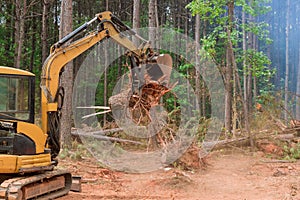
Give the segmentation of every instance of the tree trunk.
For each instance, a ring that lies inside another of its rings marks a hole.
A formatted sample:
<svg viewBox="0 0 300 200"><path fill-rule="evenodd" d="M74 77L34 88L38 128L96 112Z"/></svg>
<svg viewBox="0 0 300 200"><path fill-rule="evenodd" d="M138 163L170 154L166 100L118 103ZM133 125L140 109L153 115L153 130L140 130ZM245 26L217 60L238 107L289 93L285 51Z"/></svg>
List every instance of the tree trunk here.
<svg viewBox="0 0 300 200"><path fill-rule="evenodd" d="M252 65L250 62L247 66L246 72L247 74L247 78L246 83L247 81L246 88L246 94L245 109L246 109L245 111L247 114L251 112L250 110L251 108L253 95L252 97L252 78L253 80L252 71ZM254 35L252 32L248 32L248 49L254 49ZM252 15L250 15L249 18L249 23L253 23L254 21L254 19ZM250 6L252 6L253 2L253 0L250 0Z"/></svg>
<svg viewBox="0 0 300 200"><path fill-rule="evenodd" d="M202 102L201 100L202 108L202 114L205 118L206 114L206 98L208 95L206 97L206 90L205 83L206 82L202 81L201 92L202 90ZM208 21L206 20L204 20L203 25L203 37L206 37L207 33Z"/></svg>
<svg viewBox="0 0 300 200"><path fill-rule="evenodd" d="M61 77L61 86L65 89L64 104L62 109L61 124L61 137L62 145L66 146L70 146L71 144L71 138L72 116L72 96L73 76L73 61L72 61L65 65L64 70ZM61 15L60 34L60 38L62 38L70 32L72 31L73 18L72 15L72 0L62 0L61 5Z"/></svg>
<svg viewBox="0 0 300 200"><path fill-rule="evenodd" d="M155 34L155 47L159 49L160 49L159 44L160 46L159 42L160 42L158 38L159 34L160 34L159 31L159 24L158 11L157 0L155 0L154 3L155 18L155 22L156 26L154 27L156 27Z"/></svg>
<svg viewBox="0 0 300 200"><path fill-rule="evenodd" d="M242 30L243 44L242 42L243 52L243 75L244 91L244 96L243 96L245 103L248 101L247 98L247 80L248 70L246 68L246 52L247 48L246 43L246 32L245 30L246 18L244 9L243 8L242 15L242 22L243 26Z"/></svg>
<svg viewBox="0 0 300 200"><path fill-rule="evenodd" d="M252 103L253 103L252 99L256 99L258 94L257 85L257 77L255 76L253 76L253 84L252 82L253 87L253 91L251 100L249 102L249 106L248 104L249 109L249 113L253 112L252 111ZM258 52L259 52L258 46L257 37L256 35L253 35L253 49Z"/></svg>
<svg viewBox="0 0 300 200"><path fill-rule="evenodd" d="M155 47L156 37L156 32L155 27L156 29L156 23L155 8L156 0L149 0L148 9L148 14L149 22L148 20L149 26L149 40L153 47L154 45ZM148 147L157 147L158 144L156 138L156 134L152 136L149 136Z"/></svg>
<svg viewBox="0 0 300 200"><path fill-rule="evenodd" d="M232 132L233 138L236 138L237 128L238 113L237 106L238 102L237 93L238 93L237 88L237 81L239 81L235 75L233 75L233 94L232 111ZM234 62L236 61L232 59L230 59ZM235 55L231 55L232 57ZM235 68L234 70L236 70Z"/></svg>
<svg viewBox="0 0 300 200"><path fill-rule="evenodd" d="M199 41L200 43L200 16L198 13L196 16L195 34L195 39L196 45L195 52L196 60L195 58L196 64L196 74L195 78L196 80L195 82L196 86L195 90L198 101L197 103L198 103L197 107L200 111L201 112L201 91L204 92L204 90L201 90L200 75L200 57L199 53L200 47ZM203 101L202 103L204 103ZM203 113L199 113L201 114Z"/></svg>
<svg viewBox="0 0 300 200"><path fill-rule="evenodd" d="M228 35L228 43L229 43L227 47L228 57L227 61L228 63L228 68L232 68L230 69L231 75L230 73L232 79L229 79L232 89L232 102L231 104L232 108L232 112L231 116L232 120L232 128L231 126L232 133L234 137L236 136L237 116L237 100L236 77L233 73L235 64L235 57L232 43L231 38L231 33L234 27L233 28L234 12L234 2L233 0L228 2L228 9L229 23L227 31Z"/></svg>
<svg viewBox="0 0 300 200"><path fill-rule="evenodd" d="M233 90L232 83L232 63L230 62L231 58L230 52L228 47L227 46L226 55L226 59L227 61L225 75L225 130L227 135L230 131L231 133L232 113L232 88Z"/></svg>
<svg viewBox="0 0 300 200"><path fill-rule="evenodd" d="M225 81L225 129L227 133L231 132L232 126L231 128L232 122L232 103L233 97L232 99L233 85L233 63L232 56L233 51L230 47L230 45L227 45L226 50L226 62ZM231 0L228 3L228 16L229 20L228 23L227 32L231 34L231 32L233 27L234 7L234 2L235 1ZM230 40L230 38L227 39Z"/></svg>
<svg viewBox="0 0 300 200"><path fill-rule="evenodd" d="M290 0L287 0L286 18L286 43L285 48L286 46L285 53L285 59L286 57L285 66L285 89L284 106L285 110L284 113L284 117L286 124L288 120L288 91L289 83L288 85L289 79L289 16Z"/></svg>
<svg viewBox="0 0 300 200"><path fill-rule="evenodd" d="M33 68L35 60L36 49L36 45L37 39L36 34L32 34L31 39L31 47L32 51L30 55L30 59L29 70L31 72L33 72ZM38 32L37 29L37 19L33 17L32 18L33 24L32 26L33 32ZM30 14L33 15L33 13Z"/></svg>
<svg viewBox="0 0 300 200"><path fill-rule="evenodd" d="M41 36L42 48L42 64L46 59L47 57L49 52L48 48L47 37L48 39L47 29L48 23L47 23L49 8L49 4L50 4L49 0L43 0L43 4L42 21L42 32Z"/></svg>
<svg viewBox="0 0 300 200"><path fill-rule="evenodd" d="M15 59L14 64L16 68L21 68L22 51L23 47L25 32L25 18L27 11L27 1L25 0L16 0L15 3L16 9L15 7L16 12L15 26L15 42L16 46L15 51Z"/></svg>
<svg viewBox="0 0 300 200"><path fill-rule="evenodd" d="M14 60L14 65L17 69L18 68L20 67L18 62L18 48L20 37L20 21L21 13L20 8L21 0L16 0L15 3L15 12L14 29L14 36L15 48L14 53L15 51Z"/></svg>
<svg viewBox="0 0 300 200"><path fill-rule="evenodd" d="M149 9L148 13L149 23L149 40L153 46L154 44L155 46L156 33L155 29L156 25L155 12L155 1L157 0L149 0L149 6L148 10Z"/></svg>
<svg viewBox="0 0 300 200"><path fill-rule="evenodd" d="M296 96L296 119L299 120L300 120L300 50L299 52L298 61L298 65L297 80ZM300 43L299 44L300 46Z"/></svg>
<svg viewBox="0 0 300 200"><path fill-rule="evenodd" d="M11 38L11 42L6 42L4 45L5 52L4 50L3 55L7 60L6 62L2 63L2 65L9 66L13 66L14 64L14 59L12 59L12 57L10 53L12 51L14 43L14 31L11 27L14 22L14 17L12 16L7 16L5 22L5 27L4 25L5 30L8 30L4 33L6 33L4 37L7 38ZM5 3L7 6L7 13L13 13L13 8L14 8L13 4L11 4L9 0L6 0Z"/></svg>
<svg viewBox="0 0 300 200"><path fill-rule="evenodd" d="M231 123L232 115L231 117L232 99L232 74L232 69L229 69L232 67L227 66L226 75L225 92L225 127L226 133L232 132L231 131Z"/></svg>
<svg viewBox="0 0 300 200"><path fill-rule="evenodd" d="M138 34L139 34L138 30L140 27L140 0L134 0L133 3L133 28L137 33ZM137 47L139 43L139 42L137 38L135 37L133 37L133 42Z"/></svg>
<svg viewBox="0 0 300 200"><path fill-rule="evenodd" d="M107 104L107 76L108 62L109 58L108 53L108 48L107 50L108 45L105 41L103 44L104 44L104 57L105 61L104 66L105 64L104 75L104 87L103 98L104 106L108 105ZM107 117L106 113L104 113L103 118L103 124L105 128L106 124ZM109 10L108 4L108 0L106 0L106 10Z"/></svg>
<svg viewBox="0 0 300 200"><path fill-rule="evenodd" d="M121 50L121 46L119 45L117 45L117 52L120 57L119 57L117 62L118 64L118 80L122 75L122 60L123 56L120 56L122 51ZM119 11L117 12L120 13L122 12L121 0L119 0L117 4L118 6L118 8L115 8ZM120 17L120 14L119 15Z"/></svg>

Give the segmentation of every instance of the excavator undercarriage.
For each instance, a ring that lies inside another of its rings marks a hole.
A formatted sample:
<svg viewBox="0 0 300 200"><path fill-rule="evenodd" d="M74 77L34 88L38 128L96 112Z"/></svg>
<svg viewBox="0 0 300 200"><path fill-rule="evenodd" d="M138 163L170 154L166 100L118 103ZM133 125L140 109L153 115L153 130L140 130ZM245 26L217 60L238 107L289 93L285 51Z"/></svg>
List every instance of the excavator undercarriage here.
<svg viewBox="0 0 300 200"><path fill-rule="evenodd" d="M62 196L68 193L71 189L72 179L71 175L68 171L58 170L50 171L41 173L29 174L21 176L4 175L0 176L0 180L3 179L7 179L2 182L0 186L0 200L16 200L39 199L54 199L58 197Z"/></svg>

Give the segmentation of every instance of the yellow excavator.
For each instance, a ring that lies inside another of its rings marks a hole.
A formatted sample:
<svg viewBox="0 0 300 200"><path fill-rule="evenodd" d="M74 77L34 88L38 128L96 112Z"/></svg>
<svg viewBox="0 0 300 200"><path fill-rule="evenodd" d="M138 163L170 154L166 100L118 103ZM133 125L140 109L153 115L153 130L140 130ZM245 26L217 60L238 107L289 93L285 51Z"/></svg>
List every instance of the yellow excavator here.
<svg viewBox="0 0 300 200"><path fill-rule="evenodd" d="M170 55L160 56L150 48L150 43L143 39L110 12L106 11L98 14L91 21L87 22L67 35L56 43L51 47L49 56L44 63L41 78L41 116L42 126L40 127L34 124L35 80L35 75L30 72L14 68L6 67L0 67L0 183L0 199L18 200L29 199L53 199L66 194L70 191L72 180L71 172L56 169L58 155L60 150L60 117L64 94L64 90L60 85L60 77L64 66L69 62L106 38L110 38L117 43L127 49L127 55L130 59L131 63L131 69L138 68L144 64L148 64L171 63ZM77 37L93 23L98 23L97 30L92 31L79 39L73 40ZM138 48L123 32L125 31L142 40L142 43ZM139 79L138 70L132 70L131 79L133 86ZM162 75L164 72L158 67L155 73Z"/></svg>

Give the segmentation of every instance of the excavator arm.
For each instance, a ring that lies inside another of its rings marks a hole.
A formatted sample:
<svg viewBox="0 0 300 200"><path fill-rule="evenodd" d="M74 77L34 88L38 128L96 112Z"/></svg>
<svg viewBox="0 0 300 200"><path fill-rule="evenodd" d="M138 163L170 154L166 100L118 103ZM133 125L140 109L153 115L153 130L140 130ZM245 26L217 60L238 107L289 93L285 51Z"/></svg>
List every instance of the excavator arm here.
<svg viewBox="0 0 300 200"><path fill-rule="evenodd" d="M51 47L50 55L45 62L43 68L41 80L42 98L42 130L49 135L50 138L49 145L54 157L59 153L59 145L60 147L59 137L60 133L59 128L59 110L61 109L63 100L63 89L59 87L60 75L64 66L69 62L89 49L99 42L107 38L112 38L114 41L128 50L127 55L130 57L132 68L141 64L145 64L151 62L155 62L153 59L155 53L151 50L149 42L145 40L124 24L115 16L111 12L108 11L97 14L95 18L88 22L87 22L63 38ZM80 33L88 28L91 24L97 22L98 22L98 29L89 33L84 37L75 41L71 41L71 43L65 46L65 44ZM141 39L144 42L138 47L124 35L124 31L125 31Z"/></svg>
<svg viewBox="0 0 300 200"><path fill-rule="evenodd" d="M96 15L96 17L90 21L84 24L63 38L51 47L50 54L44 64L42 74L42 80L41 85L43 92L47 98L47 103L52 103L56 94L58 88L59 76L64 66L69 62L80 55L99 42L106 38L112 38L116 42L127 49L137 58L141 61L145 58L145 48L150 47L150 45L146 44L144 49L140 49L135 46L127 37L123 36L120 31L120 27L117 27L123 25L122 29L126 29L135 34L134 32L121 22L110 12L107 11ZM86 36L80 39L70 43L69 45L64 46L64 44L89 27L93 22L99 22L98 26L98 30L91 32ZM114 21L118 21L117 25Z"/></svg>

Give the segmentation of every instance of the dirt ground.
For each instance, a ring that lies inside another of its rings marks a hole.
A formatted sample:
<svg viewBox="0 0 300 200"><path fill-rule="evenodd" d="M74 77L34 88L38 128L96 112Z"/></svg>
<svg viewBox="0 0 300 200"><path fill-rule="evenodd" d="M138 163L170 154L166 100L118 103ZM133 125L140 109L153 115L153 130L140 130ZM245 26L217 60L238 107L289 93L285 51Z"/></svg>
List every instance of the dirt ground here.
<svg viewBox="0 0 300 200"><path fill-rule="evenodd" d="M239 149L234 150L220 151L212 152L207 159L207 165L202 169L191 171L185 171L178 168L168 168L150 173L138 174L130 174L119 172L114 172L102 168L91 158L78 161L73 161L66 159L62 160L60 165L64 167L68 166L74 175L81 175L83 181L81 193L70 192L67 196L61 197L60 200L66 200L83 199L87 200L96 199L124 199L128 200L153 199L196 200L296 200L300 200L300 161L287 163L283 163L276 160L269 159L261 152L252 153Z"/></svg>

